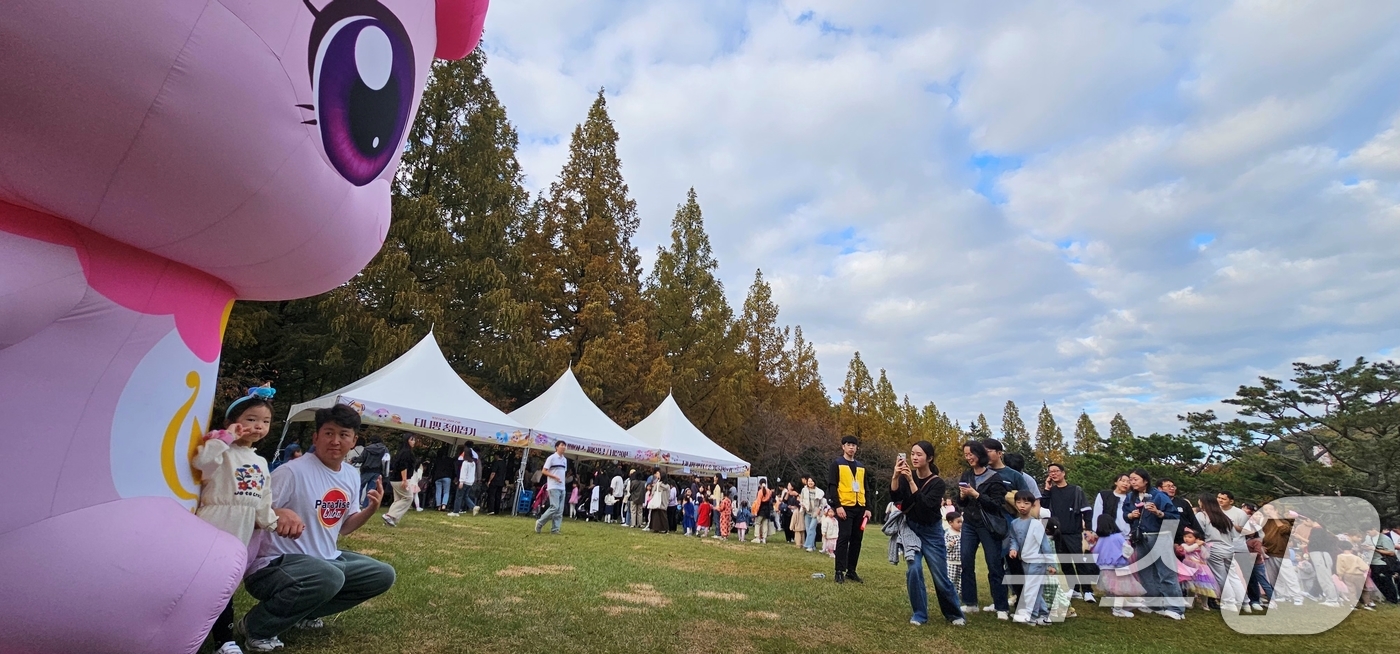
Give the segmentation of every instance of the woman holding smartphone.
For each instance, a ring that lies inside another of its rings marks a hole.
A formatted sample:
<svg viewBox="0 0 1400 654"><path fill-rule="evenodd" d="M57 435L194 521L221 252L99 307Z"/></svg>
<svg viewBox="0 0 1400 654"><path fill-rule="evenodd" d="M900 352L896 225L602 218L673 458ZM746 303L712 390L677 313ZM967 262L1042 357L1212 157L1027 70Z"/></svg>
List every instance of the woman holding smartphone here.
<svg viewBox="0 0 1400 654"><path fill-rule="evenodd" d="M946 547L942 525L941 505L947 486L938 475L937 467L932 464L934 449L931 443L921 440L913 445L907 458L901 454L896 463L890 486L892 500L901 506L907 528L919 537L920 551L909 563L906 579L913 614L910 622L916 626L925 624L929 619L927 592L922 571L925 562L931 570L940 610L944 619L954 625L961 626L965 624L957 593L947 575Z"/></svg>

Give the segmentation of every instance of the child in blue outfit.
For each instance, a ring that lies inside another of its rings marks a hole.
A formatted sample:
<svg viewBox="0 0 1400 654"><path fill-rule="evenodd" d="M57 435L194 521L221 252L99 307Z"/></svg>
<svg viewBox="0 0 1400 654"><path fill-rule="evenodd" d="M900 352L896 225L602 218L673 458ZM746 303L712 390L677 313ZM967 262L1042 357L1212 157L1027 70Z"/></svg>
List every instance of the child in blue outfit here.
<svg viewBox="0 0 1400 654"><path fill-rule="evenodd" d="M1049 608L1043 597L1043 588L1048 575L1056 574L1053 543L1046 536L1044 524L1032 512L1035 499L1031 493L1019 490L1014 497L1017 512L1008 529L1009 558L1021 560L1026 578L1013 620L1018 623L1039 626L1049 625Z"/></svg>
<svg viewBox="0 0 1400 654"><path fill-rule="evenodd" d="M685 536L695 535L697 523L697 507L691 496L691 491L687 488L683 494L682 507L682 523Z"/></svg>
<svg viewBox="0 0 1400 654"><path fill-rule="evenodd" d="M741 504L735 523L735 527L738 533L740 542L745 542L746 534L748 527L753 521L753 515L750 507L746 504Z"/></svg>

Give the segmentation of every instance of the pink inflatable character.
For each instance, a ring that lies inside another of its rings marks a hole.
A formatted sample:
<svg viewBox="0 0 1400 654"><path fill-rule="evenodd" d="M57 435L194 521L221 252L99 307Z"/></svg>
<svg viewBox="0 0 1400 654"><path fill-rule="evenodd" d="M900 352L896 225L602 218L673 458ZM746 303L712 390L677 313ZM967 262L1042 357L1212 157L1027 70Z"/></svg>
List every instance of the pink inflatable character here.
<svg viewBox="0 0 1400 654"><path fill-rule="evenodd" d="M0 449L5 461L6 496L0 510L0 652L192 652L240 581L246 553L240 543L191 515L199 483L187 462L209 419L223 328L234 299L290 299L327 291L354 275L377 251L388 228L391 180L433 57L460 58L476 46L487 0L10 0L0 12L0 386Z"/></svg>

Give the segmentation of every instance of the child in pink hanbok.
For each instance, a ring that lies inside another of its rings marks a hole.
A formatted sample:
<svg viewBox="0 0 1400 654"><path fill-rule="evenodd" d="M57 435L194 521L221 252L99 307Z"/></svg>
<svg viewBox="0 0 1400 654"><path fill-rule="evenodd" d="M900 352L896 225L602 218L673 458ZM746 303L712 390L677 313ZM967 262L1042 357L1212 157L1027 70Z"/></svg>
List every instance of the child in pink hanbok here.
<svg viewBox="0 0 1400 654"><path fill-rule="evenodd" d="M1176 546L1180 559L1177 564L1177 572L1183 593L1202 598L1202 610L1209 610L1210 600L1219 599L1219 588L1208 563L1210 545L1202 540L1194 530L1187 528L1184 533L1182 544Z"/></svg>

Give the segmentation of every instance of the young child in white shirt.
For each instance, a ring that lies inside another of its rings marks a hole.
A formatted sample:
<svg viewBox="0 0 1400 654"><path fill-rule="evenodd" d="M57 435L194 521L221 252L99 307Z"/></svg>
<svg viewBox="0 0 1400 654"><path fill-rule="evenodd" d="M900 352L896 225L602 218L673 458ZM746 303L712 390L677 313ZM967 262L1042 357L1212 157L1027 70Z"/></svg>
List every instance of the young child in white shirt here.
<svg viewBox="0 0 1400 654"><path fill-rule="evenodd" d="M192 466L202 474L201 490L196 514L214 526L240 539L247 546L256 529L275 530L281 535L294 538L300 533L302 526L297 518L280 519L271 507L270 473L267 461L253 450L253 446L268 434L272 416L271 400L276 392L269 385L250 389L248 394L231 403L225 413L226 428L209 432L191 460ZM233 603L231 599L211 630L214 641L221 644L216 654L242 654L233 637Z"/></svg>

